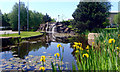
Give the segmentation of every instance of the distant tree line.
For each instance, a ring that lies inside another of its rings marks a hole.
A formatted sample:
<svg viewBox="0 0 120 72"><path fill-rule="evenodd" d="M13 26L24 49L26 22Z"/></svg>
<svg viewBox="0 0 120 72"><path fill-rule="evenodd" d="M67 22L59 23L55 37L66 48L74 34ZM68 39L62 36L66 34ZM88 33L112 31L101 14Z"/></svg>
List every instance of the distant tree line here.
<svg viewBox="0 0 120 72"><path fill-rule="evenodd" d="M48 22L55 22L54 18L53 20L46 12L46 15L43 14L38 12L29 10L29 26L30 30L37 30L40 24ZM18 3L14 3L16 4L14 5L12 11L10 13L6 13L2 14L2 26L7 27L5 26L9 26L13 29L11 30L18 30ZM22 30L27 30L27 8L24 3L25 2L21 2L20 5L20 21L21 27L20 25L21 29Z"/></svg>

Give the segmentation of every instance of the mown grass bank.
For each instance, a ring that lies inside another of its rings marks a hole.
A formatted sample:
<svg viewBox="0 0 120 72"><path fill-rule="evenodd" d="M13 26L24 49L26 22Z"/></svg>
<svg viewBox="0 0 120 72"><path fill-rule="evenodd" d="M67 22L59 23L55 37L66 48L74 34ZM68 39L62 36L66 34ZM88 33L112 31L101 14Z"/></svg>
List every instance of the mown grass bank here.
<svg viewBox="0 0 120 72"><path fill-rule="evenodd" d="M26 40L40 37L44 35L44 33L36 32L28 31L30 32L25 31L21 31L21 34L19 36L18 33L10 34L2 34L0 35L2 40L2 47L7 47L9 45L13 45L18 44L23 41ZM3 38L6 37L8 38Z"/></svg>
<svg viewBox="0 0 120 72"><path fill-rule="evenodd" d="M42 35L44 33L36 32L28 31L30 32L24 31L23 30L19 36L18 33L10 34L4 34L0 35L0 36L5 37L18 37L25 38L35 36Z"/></svg>

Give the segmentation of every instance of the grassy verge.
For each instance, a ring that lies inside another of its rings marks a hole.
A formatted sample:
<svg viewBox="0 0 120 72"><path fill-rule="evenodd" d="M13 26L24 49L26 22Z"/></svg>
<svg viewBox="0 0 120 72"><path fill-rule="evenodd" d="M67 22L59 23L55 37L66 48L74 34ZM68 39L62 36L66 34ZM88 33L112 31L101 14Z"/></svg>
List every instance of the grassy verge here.
<svg viewBox="0 0 120 72"><path fill-rule="evenodd" d="M5 37L19 37L24 38L33 36L42 35L42 33L38 32L32 32L22 31L20 35L17 34L19 33L9 34L4 34L0 35L0 36Z"/></svg>

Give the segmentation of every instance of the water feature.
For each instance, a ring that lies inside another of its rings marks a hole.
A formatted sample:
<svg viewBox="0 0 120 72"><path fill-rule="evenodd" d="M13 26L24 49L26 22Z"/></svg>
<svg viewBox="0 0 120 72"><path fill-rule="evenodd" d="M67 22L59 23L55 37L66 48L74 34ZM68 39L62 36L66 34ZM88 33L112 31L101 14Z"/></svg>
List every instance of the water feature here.
<svg viewBox="0 0 120 72"><path fill-rule="evenodd" d="M55 31L56 26L55 24L52 28L52 33L56 32Z"/></svg>
<svg viewBox="0 0 120 72"><path fill-rule="evenodd" d="M82 42L83 44L83 48L85 48L88 43L87 42L87 38L86 40L85 36L71 37L56 37L54 42L53 40L52 37L52 34L48 34L48 35L35 39L27 41L26 41L22 43L16 47L15 47L8 51L4 51L0 53L1 56L2 54L2 59L1 59L3 63L3 69L19 69L20 67L15 68L17 67L13 66L12 62L13 64L15 61L16 65L20 63L22 63L23 66L24 62L23 64L24 61L28 67L27 69L33 69L31 70L38 69L39 69L40 65L41 67L39 60L40 62L40 56L45 55L47 57L46 61L46 65L48 63L50 63L49 59L51 56L53 61L54 59L54 54L59 52L59 49L57 47L58 44L60 44L64 47L63 60L63 64L62 66L65 70L67 64L68 69L72 69L72 62L76 62L76 60L74 54L74 49L72 48L73 42L77 41L78 42ZM30 63L32 65L30 66L28 66L29 63L26 62L32 62ZM52 69L48 67L50 66L45 65L49 68L47 69ZM33 64L35 66L32 66ZM19 59L16 59L17 58ZM32 68L29 68L30 67Z"/></svg>

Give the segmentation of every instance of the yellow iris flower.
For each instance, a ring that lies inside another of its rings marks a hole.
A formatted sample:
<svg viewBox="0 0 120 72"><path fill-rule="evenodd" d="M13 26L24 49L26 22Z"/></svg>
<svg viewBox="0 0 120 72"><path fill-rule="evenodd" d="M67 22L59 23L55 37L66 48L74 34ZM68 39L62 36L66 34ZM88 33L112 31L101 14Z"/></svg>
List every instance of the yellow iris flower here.
<svg viewBox="0 0 120 72"><path fill-rule="evenodd" d="M86 56L88 59L89 55L87 53L82 55L84 56L82 57Z"/></svg>
<svg viewBox="0 0 120 72"><path fill-rule="evenodd" d="M75 53L79 53L79 50L76 50Z"/></svg>
<svg viewBox="0 0 120 72"><path fill-rule="evenodd" d="M89 52L89 50L86 51Z"/></svg>
<svg viewBox="0 0 120 72"><path fill-rule="evenodd" d="M76 46L77 45L73 45L74 49Z"/></svg>
<svg viewBox="0 0 120 72"><path fill-rule="evenodd" d="M77 49L83 50L83 48L78 46L76 46L76 50Z"/></svg>
<svg viewBox="0 0 120 72"><path fill-rule="evenodd" d="M94 42L92 42L92 45L94 45Z"/></svg>
<svg viewBox="0 0 120 72"><path fill-rule="evenodd" d="M109 39L109 41L107 42L112 43L112 42L115 43L115 40L113 39Z"/></svg>
<svg viewBox="0 0 120 72"><path fill-rule="evenodd" d="M59 45L58 43L57 48L62 47L60 43Z"/></svg>
<svg viewBox="0 0 120 72"><path fill-rule="evenodd" d="M120 50L120 48L119 47L115 47L118 49L116 50Z"/></svg>
<svg viewBox="0 0 120 72"><path fill-rule="evenodd" d="M79 46L76 46L76 49L79 49Z"/></svg>
<svg viewBox="0 0 120 72"><path fill-rule="evenodd" d="M86 49L89 49L89 45L87 45Z"/></svg>
<svg viewBox="0 0 120 72"><path fill-rule="evenodd" d="M45 63L45 59L46 57L45 56L41 56L41 60L39 61L44 61Z"/></svg>
<svg viewBox="0 0 120 72"><path fill-rule="evenodd" d="M53 55L59 57L60 55L61 54L57 53Z"/></svg>
<svg viewBox="0 0 120 72"><path fill-rule="evenodd" d="M83 50L83 48L81 47L78 48L81 50Z"/></svg>
<svg viewBox="0 0 120 72"><path fill-rule="evenodd" d="M74 42L75 45L78 45L80 43Z"/></svg>
<svg viewBox="0 0 120 72"><path fill-rule="evenodd" d="M82 48L82 43L78 43L78 46L79 44Z"/></svg>
<svg viewBox="0 0 120 72"><path fill-rule="evenodd" d="M40 67L39 70L43 70L44 72L45 68L46 67Z"/></svg>

